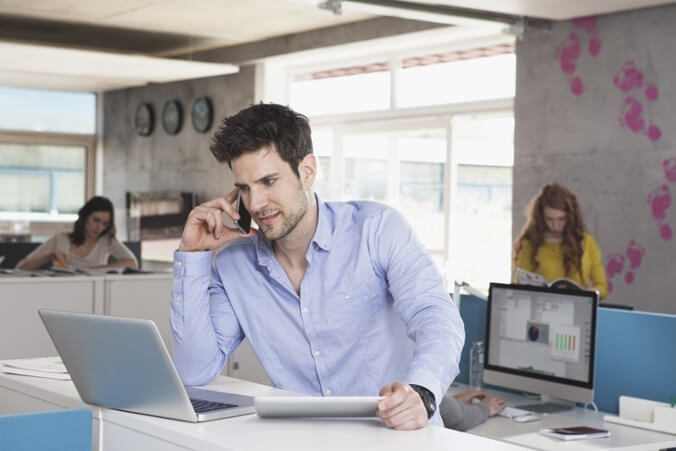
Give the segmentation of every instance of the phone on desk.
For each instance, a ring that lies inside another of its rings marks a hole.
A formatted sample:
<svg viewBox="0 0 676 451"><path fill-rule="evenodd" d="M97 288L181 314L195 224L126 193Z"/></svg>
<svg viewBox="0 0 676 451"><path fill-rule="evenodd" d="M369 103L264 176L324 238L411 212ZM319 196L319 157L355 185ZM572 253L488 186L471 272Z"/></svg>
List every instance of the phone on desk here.
<svg viewBox="0 0 676 451"><path fill-rule="evenodd" d="M610 436L610 432L607 430L584 426L576 426L572 427L568 427L548 429L543 429L538 432L544 435L562 440L577 440L590 439L605 438Z"/></svg>
<svg viewBox="0 0 676 451"><path fill-rule="evenodd" d="M240 218L234 222L237 227L242 233L247 234L250 232L251 226L251 216L247 209L245 208L244 203L241 198L241 192L238 192L236 200L235 208L240 216Z"/></svg>

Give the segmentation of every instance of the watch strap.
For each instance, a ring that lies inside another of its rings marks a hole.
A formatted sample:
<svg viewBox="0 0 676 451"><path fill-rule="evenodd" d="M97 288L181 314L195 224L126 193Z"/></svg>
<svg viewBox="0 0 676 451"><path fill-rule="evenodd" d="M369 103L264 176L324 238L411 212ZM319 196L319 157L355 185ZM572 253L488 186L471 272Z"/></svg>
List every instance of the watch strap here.
<svg viewBox="0 0 676 451"><path fill-rule="evenodd" d="M422 386L415 384L408 384L420 397L427 412L428 419L432 417L436 411L437 408L436 401L434 394L428 389Z"/></svg>

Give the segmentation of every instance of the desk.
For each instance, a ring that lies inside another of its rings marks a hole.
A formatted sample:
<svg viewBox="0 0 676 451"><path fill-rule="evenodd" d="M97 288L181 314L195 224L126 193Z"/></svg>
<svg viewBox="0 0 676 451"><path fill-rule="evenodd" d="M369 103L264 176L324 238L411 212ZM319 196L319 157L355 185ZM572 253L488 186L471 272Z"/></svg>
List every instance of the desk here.
<svg viewBox="0 0 676 451"><path fill-rule="evenodd" d="M595 412L588 409L576 408L569 411L543 416L540 421L528 423L518 423L510 419L498 416L489 418L486 422L472 429L469 433L492 438L519 445L542 450L591 450L608 449L631 450L653 450L676 447L676 435L661 433L609 423L603 421L603 412ZM583 425L605 429L611 431L611 436L606 439L585 440L568 442L551 438L538 434L539 430L545 428L566 427ZM486 388L485 392L503 398L511 407L536 402L523 396ZM468 389L462 384L454 385L446 396Z"/></svg>
<svg viewBox="0 0 676 451"><path fill-rule="evenodd" d="M390 451L471 449L512 451L524 448L483 437L432 426L420 430L402 432L389 429L378 419L359 420L347 419L296 419L282 420L260 419L255 414L197 424L175 421L95 407L91 407L94 420L94 451L136 450L175 450L240 451L273 449L338 451L349 450L385 450ZM71 382L10 375L0 373L0 414L16 413L18 409L34 411L83 406ZM270 387L227 377L219 376L208 388L250 395L269 395L280 391Z"/></svg>
<svg viewBox="0 0 676 451"><path fill-rule="evenodd" d="M0 276L0 359L42 357L56 354L56 350L39 317L37 311L42 308L79 312L152 319L157 324L163 339L171 350L171 329L169 319L169 308L173 275L168 273L155 274L105 275L90 276L70 275L56 277L35 277L6 275Z"/></svg>

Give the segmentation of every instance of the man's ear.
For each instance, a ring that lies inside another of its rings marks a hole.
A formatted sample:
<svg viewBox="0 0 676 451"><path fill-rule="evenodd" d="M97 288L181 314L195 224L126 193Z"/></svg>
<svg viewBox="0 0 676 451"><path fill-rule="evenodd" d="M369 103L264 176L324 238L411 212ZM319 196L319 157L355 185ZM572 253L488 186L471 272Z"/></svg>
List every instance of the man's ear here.
<svg viewBox="0 0 676 451"><path fill-rule="evenodd" d="M310 189L313 185L317 172L317 162L316 158L314 154L307 154L300 162L298 168L301 181L305 189Z"/></svg>

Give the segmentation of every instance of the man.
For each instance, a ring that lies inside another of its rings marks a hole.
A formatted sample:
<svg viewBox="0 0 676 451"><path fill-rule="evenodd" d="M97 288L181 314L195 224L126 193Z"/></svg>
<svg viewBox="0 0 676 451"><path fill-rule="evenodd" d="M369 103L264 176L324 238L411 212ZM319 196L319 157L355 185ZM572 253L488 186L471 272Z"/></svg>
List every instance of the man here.
<svg viewBox="0 0 676 451"><path fill-rule="evenodd" d="M175 259L175 278L171 311L176 365L185 385L205 385L222 371L227 357L246 336L275 387L316 395L384 395L376 414L394 429L414 429L426 426L430 417L435 424L441 424L436 408L458 371L458 362L464 340L464 328L458 312L445 291L437 270L402 216L393 209L373 202L323 202L311 191L317 170L308 119L284 106L259 103L225 119L210 149L220 162L227 162L233 172L236 188L227 195L199 205L189 215ZM236 221L240 217L232 205L238 194L259 228L245 235L224 225L223 213ZM225 245L212 262L211 250Z"/></svg>

